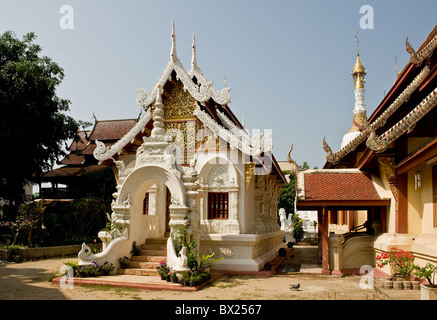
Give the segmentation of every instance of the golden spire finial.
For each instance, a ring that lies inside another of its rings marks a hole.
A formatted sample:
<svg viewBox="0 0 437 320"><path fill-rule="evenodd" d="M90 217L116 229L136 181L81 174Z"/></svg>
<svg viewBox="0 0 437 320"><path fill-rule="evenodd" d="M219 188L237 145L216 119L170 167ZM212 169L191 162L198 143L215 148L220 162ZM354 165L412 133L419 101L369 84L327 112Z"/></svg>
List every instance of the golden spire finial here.
<svg viewBox="0 0 437 320"><path fill-rule="evenodd" d="M359 36L358 32L359 33L357 29L357 33L356 36L355 36L357 43L357 54L359 57Z"/></svg>
<svg viewBox="0 0 437 320"><path fill-rule="evenodd" d="M357 35L355 36L357 40L357 58L351 74L353 78L354 86L355 84L355 89L360 88L364 88L365 77L366 73L365 69L362 63L361 62L359 55L359 37L358 32L357 30Z"/></svg>

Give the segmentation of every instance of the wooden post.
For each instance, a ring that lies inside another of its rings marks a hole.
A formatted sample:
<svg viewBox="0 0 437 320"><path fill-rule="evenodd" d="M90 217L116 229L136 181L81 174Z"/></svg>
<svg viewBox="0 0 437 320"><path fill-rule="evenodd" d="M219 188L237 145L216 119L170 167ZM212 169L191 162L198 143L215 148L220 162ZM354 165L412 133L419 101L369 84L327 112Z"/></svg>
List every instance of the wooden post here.
<svg viewBox="0 0 437 320"><path fill-rule="evenodd" d="M323 208L319 208L318 212L319 230L319 234L321 235L322 263L322 274L327 275L331 274L330 270L329 269L329 255L328 222L328 212L325 207L321 207Z"/></svg>
<svg viewBox="0 0 437 320"><path fill-rule="evenodd" d="M408 213L408 197L407 199L408 182L407 173L398 177L398 206L396 214L395 225L395 233L408 233L408 227L407 223Z"/></svg>

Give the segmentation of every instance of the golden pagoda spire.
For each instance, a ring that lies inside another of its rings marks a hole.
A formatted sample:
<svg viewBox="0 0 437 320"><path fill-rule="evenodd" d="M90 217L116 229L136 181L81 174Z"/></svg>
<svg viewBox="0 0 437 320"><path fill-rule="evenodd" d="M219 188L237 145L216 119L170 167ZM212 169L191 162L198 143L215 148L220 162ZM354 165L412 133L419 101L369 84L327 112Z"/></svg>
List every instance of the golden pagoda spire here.
<svg viewBox="0 0 437 320"><path fill-rule="evenodd" d="M353 78L354 86L355 84L355 89L360 88L364 88L365 78L366 72L364 67L362 63L361 62L359 54L359 39L358 32L357 30L357 35L355 36L357 40L357 58L351 74Z"/></svg>
<svg viewBox="0 0 437 320"><path fill-rule="evenodd" d="M357 55L356 62L354 66L351 74L353 78L354 85L355 101L355 106L353 112L353 120L351 125L348 131L344 136L342 141L341 148L345 147L346 145L359 135L367 119L365 106L364 99L364 86L366 71L360 59L359 52L359 43L358 30L356 36L357 42Z"/></svg>

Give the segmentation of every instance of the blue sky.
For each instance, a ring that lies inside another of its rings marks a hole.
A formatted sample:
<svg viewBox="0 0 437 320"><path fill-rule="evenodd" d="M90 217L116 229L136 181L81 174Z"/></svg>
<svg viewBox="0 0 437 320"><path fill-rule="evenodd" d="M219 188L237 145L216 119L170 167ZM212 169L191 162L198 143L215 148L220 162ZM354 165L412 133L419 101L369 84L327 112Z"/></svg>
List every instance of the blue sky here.
<svg viewBox="0 0 437 320"><path fill-rule="evenodd" d="M175 19L178 56L186 70L190 69L192 33L196 34L198 65L208 80L214 82L215 90L222 90L225 75L228 86L232 86L230 107L240 120L244 117L248 131L272 129L276 160L285 160L290 145L294 144L292 156L298 163L308 162L311 167L323 167L326 155L321 145L324 135L335 153L339 148L342 138L352 122L354 103L353 82L350 74L356 58L356 32L359 31L361 61L367 69L365 100L368 116L374 111L395 80L395 55L399 71L408 63L409 56L405 49L406 36L416 50L436 24L437 1L423 1L388 0L382 1L358 1L354 0L320 1L259 0L181 1L109 1L1 0L0 5L0 33L12 29L20 39L25 33L32 31L37 35L36 43L42 46L44 53L64 68L65 78L58 91L59 97L71 100L69 115L76 119L93 122L93 112L99 120L133 118L139 116L140 108L136 103L136 88L152 89L169 60L171 41L171 20ZM63 15L60 11L61 5L70 5L74 11L74 30L63 30L58 23ZM360 19L365 15L359 11L364 4L373 7L374 29L360 29Z"/></svg>

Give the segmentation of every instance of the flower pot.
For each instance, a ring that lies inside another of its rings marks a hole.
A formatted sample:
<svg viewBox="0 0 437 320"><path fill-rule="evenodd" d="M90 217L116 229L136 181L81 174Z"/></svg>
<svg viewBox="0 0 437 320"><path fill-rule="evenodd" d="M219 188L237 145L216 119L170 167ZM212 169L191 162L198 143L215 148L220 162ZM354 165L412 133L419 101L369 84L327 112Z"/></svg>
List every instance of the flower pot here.
<svg viewBox="0 0 437 320"><path fill-rule="evenodd" d="M384 280L380 278L376 278L375 281L375 286L378 288L383 288L384 286Z"/></svg>
<svg viewBox="0 0 437 320"><path fill-rule="evenodd" d="M421 295L421 300L437 300L437 288L432 288L431 286L422 284L420 285Z"/></svg>
<svg viewBox="0 0 437 320"><path fill-rule="evenodd" d="M169 276L167 276L166 279L167 282L171 282L171 277Z"/></svg>
<svg viewBox="0 0 437 320"><path fill-rule="evenodd" d="M161 280L166 280L167 278L168 277L164 274L159 275L161 276Z"/></svg>
<svg viewBox="0 0 437 320"><path fill-rule="evenodd" d="M88 272L80 271L79 271L79 276L82 277L88 277Z"/></svg>
<svg viewBox="0 0 437 320"><path fill-rule="evenodd" d="M412 289L415 290L420 290L420 281L411 281L412 283Z"/></svg>
<svg viewBox="0 0 437 320"><path fill-rule="evenodd" d="M177 277L171 277L171 282L174 283L178 283Z"/></svg>
<svg viewBox="0 0 437 320"><path fill-rule="evenodd" d="M393 288L393 281L391 280L385 280L384 284L384 288L391 289Z"/></svg>
<svg viewBox="0 0 437 320"><path fill-rule="evenodd" d="M403 281L393 281L393 289L398 290L402 290L403 288Z"/></svg>
<svg viewBox="0 0 437 320"><path fill-rule="evenodd" d="M410 276L394 275L394 279L392 280L397 281L410 281Z"/></svg>

